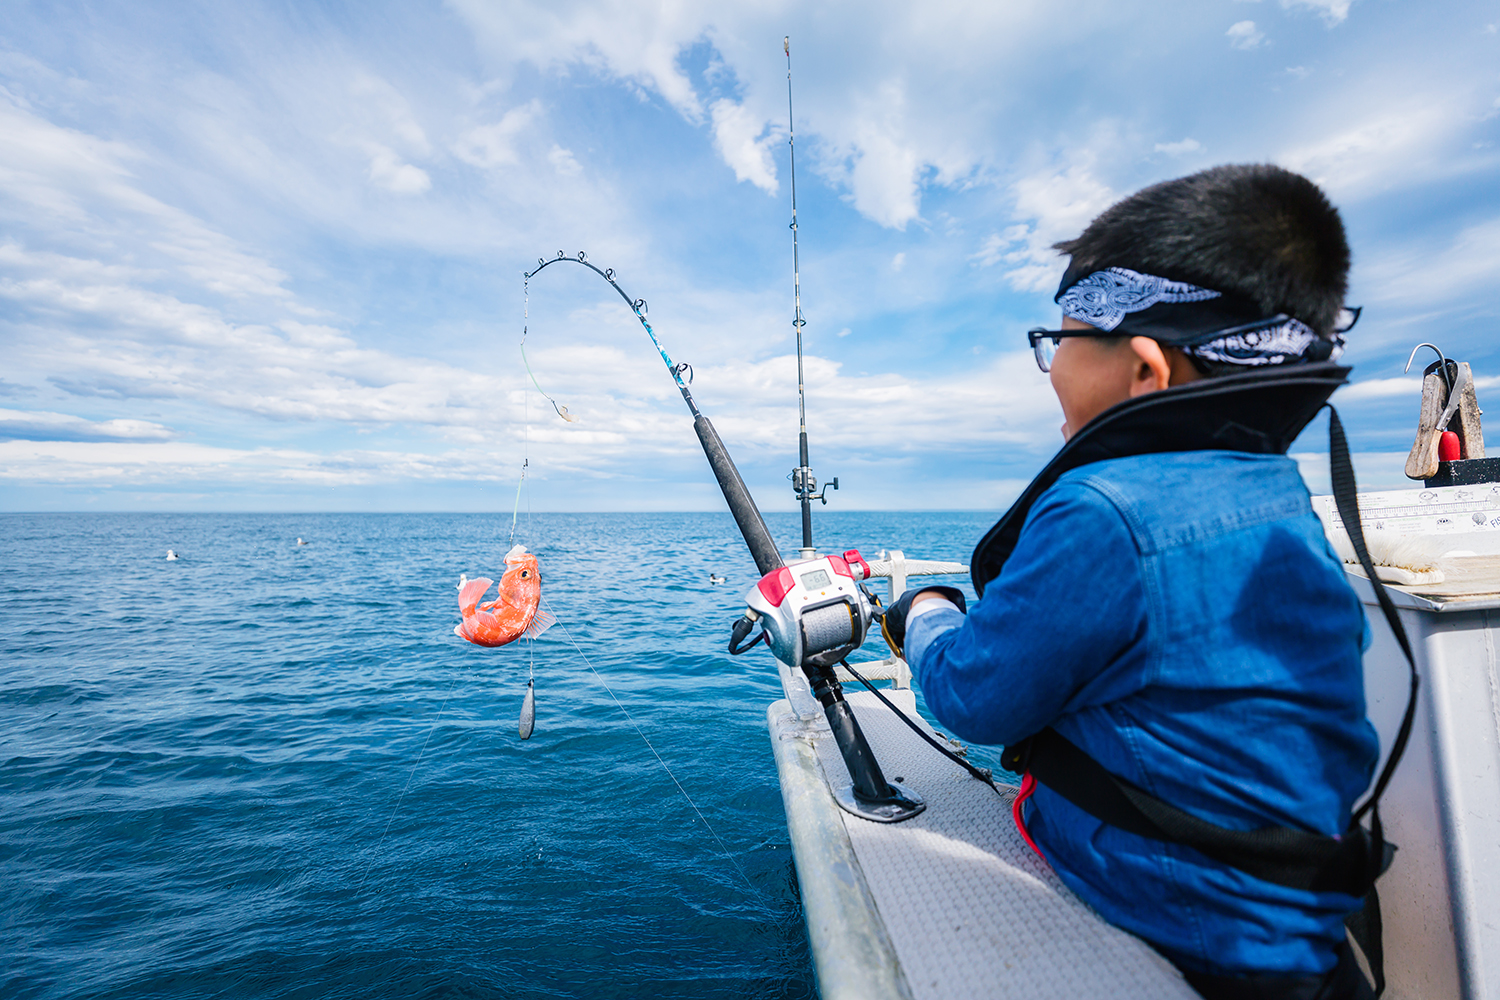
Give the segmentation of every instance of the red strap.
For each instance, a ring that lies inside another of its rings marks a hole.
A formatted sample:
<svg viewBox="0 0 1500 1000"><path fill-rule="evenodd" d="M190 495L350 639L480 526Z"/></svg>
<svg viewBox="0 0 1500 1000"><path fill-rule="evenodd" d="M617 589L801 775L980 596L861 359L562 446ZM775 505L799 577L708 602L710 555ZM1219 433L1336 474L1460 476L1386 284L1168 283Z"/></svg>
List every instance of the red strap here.
<svg viewBox="0 0 1500 1000"><path fill-rule="evenodd" d="M1037 783L1028 770L1023 776L1019 791L1013 803L1013 818L1016 826L1030 848L1045 862L1045 857L1033 840L1026 827L1023 817L1023 806L1036 789Z"/></svg>

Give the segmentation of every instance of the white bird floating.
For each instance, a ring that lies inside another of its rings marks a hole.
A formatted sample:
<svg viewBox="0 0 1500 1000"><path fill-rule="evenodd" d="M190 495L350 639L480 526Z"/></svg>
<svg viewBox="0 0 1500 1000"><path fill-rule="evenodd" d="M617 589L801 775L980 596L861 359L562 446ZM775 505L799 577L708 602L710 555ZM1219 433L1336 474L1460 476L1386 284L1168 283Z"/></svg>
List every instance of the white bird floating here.
<svg viewBox="0 0 1500 1000"><path fill-rule="evenodd" d="M296 540L296 544L299 546L307 545L311 543L305 541L299 536Z"/></svg>
<svg viewBox="0 0 1500 1000"><path fill-rule="evenodd" d="M709 583L716 585L726 582L726 578L713 573L711 573L709 579Z"/></svg>
<svg viewBox="0 0 1500 1000"><path fill-rule="evenodd" d="M168 549L166 553L166 560L171 561L178 560L178 556L173 549Z"/></svg>

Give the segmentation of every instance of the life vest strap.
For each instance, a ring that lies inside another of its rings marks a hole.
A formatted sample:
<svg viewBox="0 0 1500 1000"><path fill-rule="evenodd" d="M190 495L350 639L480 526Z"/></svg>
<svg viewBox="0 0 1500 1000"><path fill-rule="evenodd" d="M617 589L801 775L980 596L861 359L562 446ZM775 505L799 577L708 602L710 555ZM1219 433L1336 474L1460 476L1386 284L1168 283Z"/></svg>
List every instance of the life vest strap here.
<svg viewBox="0 0 1500 1000"><path fill-rule="evenodd" d="M1219 862L1269 882L1299 889L1342 892L1362 898L1389 863L1395 848L1354 822L1340 838L1290 827L1274 826L1251 830L1233 830L1202 819L1165 802L1113 773L1051 727L1006 750L1001 763L1012 771L1020 771L1104 823L1148 839L1185 845Z"/></svg>

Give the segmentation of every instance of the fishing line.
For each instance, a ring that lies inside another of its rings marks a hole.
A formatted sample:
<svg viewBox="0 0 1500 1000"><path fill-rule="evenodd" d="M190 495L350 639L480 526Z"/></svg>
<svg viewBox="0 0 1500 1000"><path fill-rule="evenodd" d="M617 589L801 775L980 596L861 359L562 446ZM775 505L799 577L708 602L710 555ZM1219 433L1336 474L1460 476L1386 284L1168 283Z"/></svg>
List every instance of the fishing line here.
<svg viewBox="0 0 1500 1000"><path fill-rule="evenodd" d="M559 619L556 626L561 630L622 713L627 719L681 794L718 844L724 855L736 869L755 895L764 901L764 896L753 882L725 843L707 819L637 723L589 659L572 635Z"/></svg>
<svg viewBox="0 0 1500 1000"><path fill-rule="evenodd" d="M578 418L570 414L567 407L559 404L542 389L530 367L524 348L524 344L529 326L529 273L523 281L523 292L524 298L523 313L525 320L520 346L520 351L526 371L530 377L532 383L554 408L558 415L568 422L576 422Z"/></svg>
<svg viewBox="0 0 1500 1000"><path fill-rule="evenodd" d="M939 752L965 769L974 777L988 785L998 793L1003 794L993 780L992 773L987 769L976 767L951 750L944 747L925 732L912 720L883 695L871 682L862 675L846 659L838 662L858 681L867 689L897 717L915 733Z"/></svg>
<svg viewBox="0 0 1500 1000"><path fill-rule="evenodd" d="M385 839L416 774L431 739L445 712L447 703L457 683L458 677L456 672L441 705L439 714L429 731L406 783L395 805L374 851L372 858L355 889L359 889L366 881Z"/></svg>
<svg viewBox="0 0 1500 1000"><path fill-rule="evenodd" d="M523 465L518 483L513 511L513 516L508 545L513 547L522 487L525 483L527 470L529 466L529 457L523 457ZM529 528L529 517L528 519L528 530Z"/></svg>

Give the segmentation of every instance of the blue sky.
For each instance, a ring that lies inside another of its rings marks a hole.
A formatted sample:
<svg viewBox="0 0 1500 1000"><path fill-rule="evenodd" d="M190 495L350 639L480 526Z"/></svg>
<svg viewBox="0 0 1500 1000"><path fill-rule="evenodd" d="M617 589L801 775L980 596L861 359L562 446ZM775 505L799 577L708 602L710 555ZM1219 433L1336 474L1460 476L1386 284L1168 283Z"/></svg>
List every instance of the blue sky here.
<svg viewBox="0 0 1500 1000"><path fill-rule="evenodd" d="M1216 0L1169 3L504 3L10 3L0 34L0 510L509 510L522 457L531 460L530 503L535 510L719 509L720 503L680 399L642 332L609 288L579 267L550 267L531 284L528 354L540 384L581 419L564 424L527 384L518 349L524 308L521 272L561 249L615 269L676 358L694 365L694 388L766 509L790 509L796 431L783 34L793 39L809 424L816 472L841 479L840 508L1003 508L1060 444L1058 407L1025 348L1024 329L1057 318L1049 299L1061 266L1048 247L1139 186L1223 162L1271 161L1308 173L1341 205L1356 255L1351 302L1367 307L1347 354L1356 382L1338 395L1365 487L1399 488L1417 412L1417 381L1400 373L1410 347L1425 339L1474 364L1482 404L1500 391L1500 5L1359 0ZM1316 427L1295 448L1315 489L1327 479Z"/></svg>

